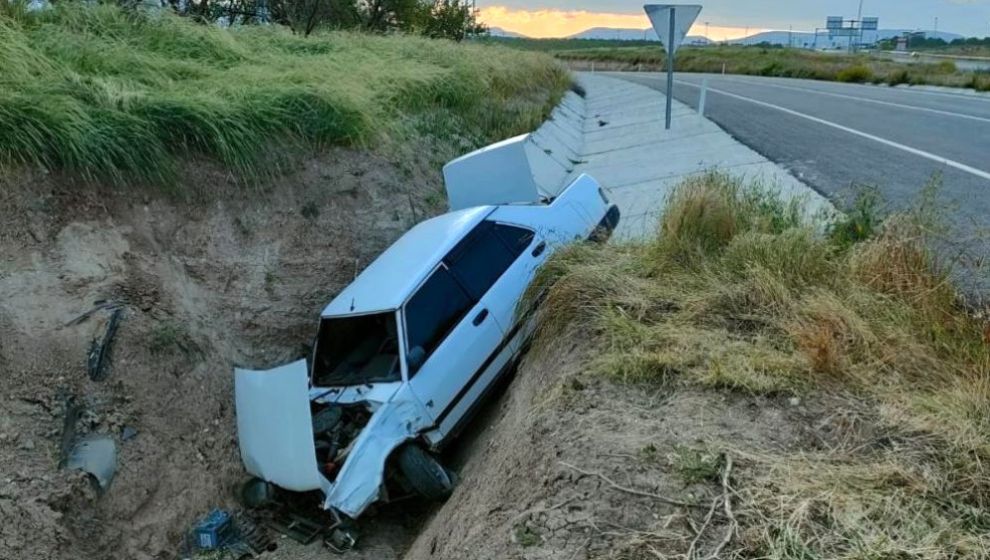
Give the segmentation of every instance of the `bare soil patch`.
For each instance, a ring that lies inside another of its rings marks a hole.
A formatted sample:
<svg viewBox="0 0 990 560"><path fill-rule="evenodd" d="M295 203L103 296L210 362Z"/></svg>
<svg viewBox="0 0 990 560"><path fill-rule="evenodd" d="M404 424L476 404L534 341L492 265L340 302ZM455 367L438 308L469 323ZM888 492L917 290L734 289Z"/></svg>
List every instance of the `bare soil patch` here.
<svg viewBox="0 0 990 560"><path fill-rule="evenodd" d="M38 173L3 177L0 192L0 372L0 556L20 559L93 558L170 558L176 555L183 530L212 507L233 505L234 491L244 476L236 446L231 370L234 364L266 367L298 357L311 337L320 309L385 247L417 221L438 210L440 181L432 169L402 167L368 152L340 149L303 163L273 184L246 192L217 167L199 161L186 173L184 195L167 195L154 190L81 188L65 177ZM81 473L58 469L65 402L71 394L84 408L78 431L112 435L118 445L118 470L110 488L100 496ZM123 318L113 345L107 379L98 383L87 377L86 354L108 315L100 310L77 325L66 324L104 299L122 304Z"/></svg>

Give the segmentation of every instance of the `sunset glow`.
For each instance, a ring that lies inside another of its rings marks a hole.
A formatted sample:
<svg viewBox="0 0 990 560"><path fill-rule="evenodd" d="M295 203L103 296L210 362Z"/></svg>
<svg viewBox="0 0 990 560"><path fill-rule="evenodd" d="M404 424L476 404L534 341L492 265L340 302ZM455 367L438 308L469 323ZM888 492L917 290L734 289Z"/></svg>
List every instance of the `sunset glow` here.
<svg viewBox="0 0 990 560"><path fill-rule="evenodd" d="M480 9L480 20L488 26L494 27L536 38L564 37L578 33L590 28L599 27L642 29L649 28L650 24L645 14L633 14L581 11L567 11L552 9L529 10L513 9L502 6L491 6ZM716 41L736 39L746 36L746 28L721 26L711 24L708 29L711 40ZM705 26L703 22L697 22L691 30L690 35L705 35ZM754 34L765 30L750 27L749 33Z"/></svg>

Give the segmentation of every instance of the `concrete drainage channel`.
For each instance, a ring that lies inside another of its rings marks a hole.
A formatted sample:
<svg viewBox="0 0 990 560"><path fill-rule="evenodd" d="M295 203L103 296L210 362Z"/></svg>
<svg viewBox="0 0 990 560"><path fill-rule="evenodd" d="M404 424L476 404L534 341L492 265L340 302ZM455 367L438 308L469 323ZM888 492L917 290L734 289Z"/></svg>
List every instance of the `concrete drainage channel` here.
<svg viewBox="0 0 990 560"><path fill-rule="evenodd" d="M746 182L779 191L784 198L801 200L810 214L834 209L829 201L780 166L737 141L713 122L701 116L688 106L675 100L672 130L663 127L665 95L650 88L594 73L578 73L575 85L545 123L527 140L526 149L535 182L552 197L581 173L591 175L600 183L621 212L622 219L615 235L616 240L637 240L653 235L668 195L676 185L688 178L711 171L725 172Z"/></svg>
<svg viewBox="0 0 990 560"><path fill-rule="evenodd" d="M450 494L457 476L431 454L445 448L519 356L533 324L514 312L536 270L555 250L576 239L601 239L603 231L627 241L652 236L669 191L689 175L719 170L779 191L787 198L802 198L811 212L828 208L828 203L785 171L734 140L715 125L678 103L671 132L661 127L663 97L646 87L584 74L550 119L531 135L504 141L449 163L443 170L452 212L416 226L377 259L324 309L311 361L302 360L267 371L236 370L235 385L240 452L247 470L257 478L245 488L244 497L259 523L216 510L193 528L196 544L186 550L224 549L247 553L272 552L276 546L259 524L305 546L319 539L332 551L379 558L399 557L417 527L410 510L423 514L422 497L438 502ZM406 536L385 543L373 537L364 550L352 550L358 538L356 523L374 504L398 501L367 526L365 533L399 533ZM452 309L458 284L466 297L463 305L432 327L419 325ZM451 279L437 301L417 302L449 275ZM305 557L314 547L278 552L284 557Z"/></svg>

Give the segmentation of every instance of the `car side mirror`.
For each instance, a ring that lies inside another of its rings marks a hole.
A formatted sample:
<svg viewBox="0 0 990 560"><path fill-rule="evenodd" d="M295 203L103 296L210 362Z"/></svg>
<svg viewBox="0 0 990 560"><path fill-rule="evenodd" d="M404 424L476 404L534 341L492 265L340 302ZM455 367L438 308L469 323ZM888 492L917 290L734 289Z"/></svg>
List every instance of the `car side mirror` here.
<svg viewBox="0 0 990 560"><path fill-rule="evenodd" d="M410 371L410 375L418 371L425 361L426 357L425 349L421 346L416 346L409 350L406 357L407 365Z"/></svg>

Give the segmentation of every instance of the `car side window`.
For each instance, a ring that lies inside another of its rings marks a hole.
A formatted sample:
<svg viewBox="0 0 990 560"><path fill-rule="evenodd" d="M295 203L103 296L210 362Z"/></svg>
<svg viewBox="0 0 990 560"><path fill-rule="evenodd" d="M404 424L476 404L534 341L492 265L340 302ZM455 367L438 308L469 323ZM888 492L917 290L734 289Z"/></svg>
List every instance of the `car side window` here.
<svg viewBox="0 0 990 560"><path fill-rule="evenodd" d="M495 224L494 229L497 236L502 240L512 253L514 257L518 257L531 243L534 237L534 233L530 230L524 228L502 224Z"/></svg>
<svg viewBox="0 0 990 560"><path fill-rule="evenodd" d="M501 238L496 230L497 225L491 222L482 222L450 252L444 260L453 274L474 301L478 301L510 266L517 256Z"/></svg>
<svg viewBox="0 0 990 560"><path fill-rule="evenodd" d="M407 331L407 349L411 354L417 347L422 349L420 364L431 355L474 304L450 272L445 266L439 266L408 302L405 308L405 319Z"/></svg>

